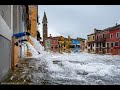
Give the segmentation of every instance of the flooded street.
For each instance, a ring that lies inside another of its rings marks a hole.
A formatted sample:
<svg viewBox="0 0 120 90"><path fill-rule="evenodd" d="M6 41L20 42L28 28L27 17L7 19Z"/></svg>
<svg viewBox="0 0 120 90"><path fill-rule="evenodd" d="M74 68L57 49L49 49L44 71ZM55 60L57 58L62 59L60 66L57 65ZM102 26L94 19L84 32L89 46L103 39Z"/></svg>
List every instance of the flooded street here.
<svg viewBox="0 0 120 90"><path fill-rule="evenodd" d="M14 73L7 82L13 84L11 83L18 84L23 84L42 85L120 85L120 56L101 55L92 54L84 53L80 53L62 54L44 53L39 56L39 58L24 59L21 63L17 70L18 70L17 73Z"/></svg>

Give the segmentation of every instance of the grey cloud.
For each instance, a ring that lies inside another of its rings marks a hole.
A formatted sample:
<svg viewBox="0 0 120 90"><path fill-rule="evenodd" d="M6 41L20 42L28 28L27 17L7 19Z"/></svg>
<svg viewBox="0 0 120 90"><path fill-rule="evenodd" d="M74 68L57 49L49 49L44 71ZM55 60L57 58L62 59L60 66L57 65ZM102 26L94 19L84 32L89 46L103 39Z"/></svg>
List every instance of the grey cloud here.
<svg viewBox="0 0 120 90"><path fill-rule="evenodd" d="M60 34L61 35L65 36L69 35L74 38L79 37L81 37L86 38L87 34L88 34L92 33L94 28L102 29L115 25L116 22L120 22L120 14L119 9L120 11L120 5L39 5L39 8L40 22L42 22L43 14L45 9L48 19L48 31L50 26L52 28L55 30L52 30L54 34L54 31ZM41 34L42 32L42 25L41 23L40 28Z"/></svg>

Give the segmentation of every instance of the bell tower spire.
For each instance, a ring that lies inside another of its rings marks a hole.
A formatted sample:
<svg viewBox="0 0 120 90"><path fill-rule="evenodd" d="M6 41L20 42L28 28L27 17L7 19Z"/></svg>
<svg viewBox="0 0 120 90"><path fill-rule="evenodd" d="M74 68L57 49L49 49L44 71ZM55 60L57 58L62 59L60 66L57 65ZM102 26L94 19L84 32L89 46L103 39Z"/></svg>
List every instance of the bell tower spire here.
<svg viewBox="0 0 120 90"><path fill-rule="evenodd" d="M45 46L45 40L48 36L47 26L48 20L47 22L47 17L45 12L44 10L44 14L42 22L43 26L43 43Z"/></svg>

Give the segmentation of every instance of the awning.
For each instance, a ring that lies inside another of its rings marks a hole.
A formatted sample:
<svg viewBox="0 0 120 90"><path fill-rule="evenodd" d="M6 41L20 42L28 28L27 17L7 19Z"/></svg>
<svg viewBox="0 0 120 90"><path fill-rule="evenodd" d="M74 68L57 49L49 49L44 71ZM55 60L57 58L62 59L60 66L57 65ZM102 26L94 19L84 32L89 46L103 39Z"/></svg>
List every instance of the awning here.
<svg viewBox="0 0 120 90"><path fill-rule="evenodd" d="M28 32L22 32L20 33L14 34L13 36L17 38L19 38L23 36L27 36L25 35L29 36L31 34Z"/></svg>

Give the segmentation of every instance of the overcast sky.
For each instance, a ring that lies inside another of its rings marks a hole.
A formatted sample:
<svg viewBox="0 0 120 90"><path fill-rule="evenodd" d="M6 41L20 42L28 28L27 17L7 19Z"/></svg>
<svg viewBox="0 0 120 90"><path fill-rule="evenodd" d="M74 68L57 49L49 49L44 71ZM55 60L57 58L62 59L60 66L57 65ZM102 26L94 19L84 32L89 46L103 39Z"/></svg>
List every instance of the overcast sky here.
<svg viewBox="0 0 120 90"><path fill-rule="evenodd" d="M94 29L94 28L99 29L104 29L113 26L117 23L120 23L120 5L39 5L39 16L40 16L39 20L41 24L39 26L39 30L42 37L42 21L44 13L45 10L47 16L48 22L48 35L51 34L53 36L62 35L66 37L69 35L73 38L80 37L84 38L86 39L88 34L93 33Z"/></svg>

